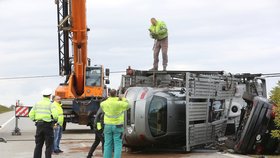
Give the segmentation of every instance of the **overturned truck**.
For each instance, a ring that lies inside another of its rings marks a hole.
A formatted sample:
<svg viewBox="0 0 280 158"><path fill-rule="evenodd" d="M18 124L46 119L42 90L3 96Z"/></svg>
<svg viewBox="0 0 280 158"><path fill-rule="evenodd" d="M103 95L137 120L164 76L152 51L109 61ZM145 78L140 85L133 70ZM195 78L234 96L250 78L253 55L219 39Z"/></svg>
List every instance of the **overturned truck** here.
<svg viewBox="0 0 280 158"><path fill-rule="evenodd" d="M131 148L170 147L181 147L186 151L190 151L193 149L215 143L218 141L224 141L229 134L234 135L236 140L235 151L242 153L261 153L266 152L266 148L260 145L265 143L270 142L275 150L278 142L270 137L267 133L274 128L273 122L272 109L273 105L266 100L266 85L265 80L261 78L261 74L232 74L221 71L151 71L133 70L129 68L125 76L123 74L119 93L123 93L128 100L131 108L126 112L125 117L124 145ZM261 103L256 103L259 99ZM244 95L247 98L243 99Z"/></svg>

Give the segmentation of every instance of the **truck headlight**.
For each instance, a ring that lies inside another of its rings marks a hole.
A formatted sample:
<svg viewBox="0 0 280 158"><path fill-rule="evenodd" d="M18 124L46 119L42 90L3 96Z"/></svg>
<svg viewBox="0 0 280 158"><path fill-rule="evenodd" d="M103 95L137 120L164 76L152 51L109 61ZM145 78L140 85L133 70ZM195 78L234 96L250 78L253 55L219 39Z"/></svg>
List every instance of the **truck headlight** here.
<svg viewBox="0 0 280 158"><path fill-rule="evenodd" d="M261 140L261 135L259 133L256 137L256 140L259 141Z"/></svg>
<svg viewBox="0 0 280 158"><path fill-rule="evenodd" d="M132 134L133 130L132 127L127 127L127 132L130 134Z"/></svg>

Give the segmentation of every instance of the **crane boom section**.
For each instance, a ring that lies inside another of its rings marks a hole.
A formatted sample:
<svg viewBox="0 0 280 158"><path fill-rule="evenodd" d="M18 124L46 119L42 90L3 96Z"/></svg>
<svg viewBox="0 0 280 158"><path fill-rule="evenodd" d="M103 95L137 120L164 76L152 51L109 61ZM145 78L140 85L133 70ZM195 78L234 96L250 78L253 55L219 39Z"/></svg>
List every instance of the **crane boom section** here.
<svg viewBox="0 0 280 158"><path fill-rule="evenodd" d="M82 95L84 91L85 75L86 68L87 64L87 34L86 13L86 0L72 0L72 4L71 6L72 12L71 16L72 26L71 30L73 34L73 38L72 40L73 44L74 70L75 79L76 91L77 95Z"/></svg>
<svg viewBox="0 0 280 158"><path fill-rule="evenodd" d="M90 59L87 56L87 44L88 40L87 33L88 29L86 19L86 0L56 0L58 15L58 33L60 72L61 75L66 75L66 80L57 87L55 94L61 97L63 112L65 117L64 128L66 127L66 122L78 123L85 125L92 125L96 113L102 100L107 97L107 89L104 82L105 80L109 75L109 69L106 70L106 76L104 76L104 70L102 65L91 65ZM72 44L72 56L69 58L69 40ZM106 79L107 84L110 82Z"/></svg>

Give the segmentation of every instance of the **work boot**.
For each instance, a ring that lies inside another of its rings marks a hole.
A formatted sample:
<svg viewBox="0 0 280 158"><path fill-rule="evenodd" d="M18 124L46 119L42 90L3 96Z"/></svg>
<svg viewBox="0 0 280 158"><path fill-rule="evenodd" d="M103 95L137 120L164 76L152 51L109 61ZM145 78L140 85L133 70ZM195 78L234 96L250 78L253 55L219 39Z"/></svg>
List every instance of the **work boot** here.
<svg viewBox="0 0 280 158"><path fill-rule="evenodd" d="M148 70L151 71L157 71L158 69L159 68L154 68L154 67Z"/></svg>
<svg viewBox="0 0 280 158"><path fill-rule="evenodd" d="M166 66L163 66L163 71L166 71Z"/></svg>
<svg viewBox="0 0 280 158"><path fill-rule="evenodd" d="M58 151L54 151L53 150L52 155L58 155L60 153Z"/></svg>

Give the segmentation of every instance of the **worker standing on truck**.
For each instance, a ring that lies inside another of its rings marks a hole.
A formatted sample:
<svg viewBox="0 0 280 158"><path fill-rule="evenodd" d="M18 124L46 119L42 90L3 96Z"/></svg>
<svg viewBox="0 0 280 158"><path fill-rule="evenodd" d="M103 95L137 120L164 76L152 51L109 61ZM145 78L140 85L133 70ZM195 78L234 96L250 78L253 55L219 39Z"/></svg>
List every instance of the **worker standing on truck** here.
<svg viewBox="0 0 280 158"><path fill-rule="evenodd" d="M104 136L103 132L104 128L104 113L100 107L98 111L96 114L93 127L94 127L95 135L95 140L91 147L91 148L88 154L87 158L91 158L93 154L93 153L97 147L100 143L101 141L102 145L102 154L104 150Z"/></svg>
<svg viewBox="0 0 280 158"><path fill-rule="evenodd" d="M56 123L55 122L53 129L54 127L54 138L53 149L53 153L58 154L58 153L62 153L63 151L61 150L59 144L60 146L60 142L62 135L62 127L64 120L63 110L62 107L61 102L61 98L58 96L54 96L53 98L53 102L54 101L52 105L56 107L58 114L58 119Z"/></svg>
<svg viewBox="0 0 280 158"><path fill-rule="evenodd" d="M105 114L104 115L104 125L105 123L104 132L105 141L104 144L104 158L112 158L112 151L114 147L114 158L121 158L122 148L122 136L124 129L124 112L129 109L129 105L127 100L126 99L121 97L117 97L115 89L111 89L109 94L111 96L101 103L101 107Z"/></svg>
<svg viewBox="0 0 280 158"><path fill-rule="evenodd" d="M154 39L154 44L153 49L154 53L153 55L154 57L153 68L149 70L151 70L155 71L158 70L159 54L161 48L162 51L162 59L163 59L162 63L163 67L163 71L166 71L168 60L168 53L167 55L168 49L168 31L166 25L163 21L156 20L155 18L151 18L151 24L152 24L149 29L150 35L150 37Z"/></svg>
<svg viewBox="0 0 280 158"><path fill-rule="evenodd" d="M53 143L54 136L53 129L53 122L58 119L58 114L55 106L53 106L50 100L50 97L52 92L50 89L46 89L42 91L42 93L43 97L41 101L38 102L34 105L29 113L29 116L32 121L35 121L36 129L35 141L36 145L34 151L34 153L33 158L41 158L42 154L42 148L45 141L46 149L45 154L45 158L51 158Z"/></svg>

